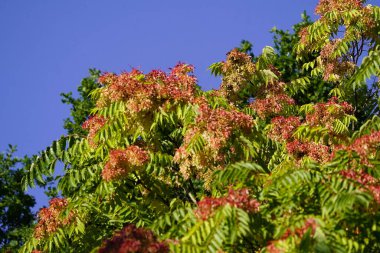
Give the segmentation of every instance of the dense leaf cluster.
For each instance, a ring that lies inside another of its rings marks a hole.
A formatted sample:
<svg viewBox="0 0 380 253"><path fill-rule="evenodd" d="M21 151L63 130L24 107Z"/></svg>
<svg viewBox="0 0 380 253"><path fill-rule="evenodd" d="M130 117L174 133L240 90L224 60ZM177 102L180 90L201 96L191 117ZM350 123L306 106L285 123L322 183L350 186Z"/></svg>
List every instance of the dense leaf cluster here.
<svg viewBox="0 0 380 253"><path fill-rule="evenodd" d="M10 146L6 153L0 153L0 252L5 252L19 248L31 234L33 219L34 221L34 215L30 209L35 205L35 199L31 196L24 193L21 181L24 174L22 167L23 165L30 166L30 159L26 158L21 159L13 156L16 149L14 146Z"/></svg>

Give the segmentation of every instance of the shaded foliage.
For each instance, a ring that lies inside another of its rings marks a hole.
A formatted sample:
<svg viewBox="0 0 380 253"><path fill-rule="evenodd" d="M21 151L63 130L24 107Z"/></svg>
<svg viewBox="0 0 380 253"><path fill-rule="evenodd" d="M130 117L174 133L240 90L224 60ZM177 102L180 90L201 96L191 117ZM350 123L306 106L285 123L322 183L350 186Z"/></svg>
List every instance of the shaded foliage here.
<svg viewBox="0 0 380 253"><path fill-rule="evenodd" d="M25 165L30 164L30 160L26 157L22 159L14 157L14 152L16 151L16 147L10 146L6 153L0 153L0 224L0 252L4 252L8 250L13 250L19 248L25 241L32 231L32 224L34 217L31 208L35 205L35 201L33 197L24 193L21 183L22 178L25 172L22 170L22 166Z"/></svg>

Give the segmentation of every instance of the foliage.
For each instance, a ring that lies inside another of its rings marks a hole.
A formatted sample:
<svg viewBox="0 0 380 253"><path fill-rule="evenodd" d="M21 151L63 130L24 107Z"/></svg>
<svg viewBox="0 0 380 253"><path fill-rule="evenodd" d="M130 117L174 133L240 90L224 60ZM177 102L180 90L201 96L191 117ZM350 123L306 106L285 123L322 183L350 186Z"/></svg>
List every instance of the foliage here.
<svg viewBox="0 0 380 253"><path fill-rule="evenodd" d="M294 46L299 42L300 38L298 35L302 29L312 24L310 17L304 12L301 16L302 20L292 27L292 32L282 30L275 27L271 31L274 36L274 48L276 51L276 60L274 61L274 65L281 74L281 77L284 82L289 82L288 89L299 104L313 103L325 100L329 97L328 94L334 86L330 83L325 81L320 77L310 78L311 73L311 69L303 69L304 64L314 60L318 57L319 52L310 52L309 54L305 54L302 59L297 60L297 53L294 49Z"/></svg>
<svg viewBox="0 0 380 253"><path fill-rule="evenodd" d="M21 180L24 174L23 170L19 168L24 164L30 163L30 159L26 158L22 159L16 158L13 155L16 150L15 146L10 146L6 153L0 153L0 203L0 248L0 252L5 252L8 250L13 250L19 248L26 240L32 231L32 224L34 216L31 209L35 204L35 200L32 196L25 194L21 185Z"/></svg>
<svg viewBox="0 0 380 253"><path fill-rule="evenodd" d="M315 12L320 15L319 19L311 25L302 29L299 33L301 42L297 45L296 50L298 59L303 61L312 52L319 52L319 56L303 65L303 69L311 69L311 77L322 76L325 81L335 84L333 90L329 93L351 102L355 109L355 114L360 122L363 122L371 117L375 113L379 112L378 100L379 94L379 84L378 79L380 58L378 54L379 32L379 6L365 5L365 1L356 0L344 1L335 1L321 0L317 6Z"/></svg>
<svg viewBox="0 0 380 253"><path fill-rule="evenodd" d="M67 93L61 93L62 98L62 102L71 106L70 112L72 117L65 119L64 125L64 129L66 129L69 134L74 134L83 135L87 133L82 129L82 125L86 120L91 111L95 106L95 101L91 99L90 95L93 90L100 87L100 83L97 83L97 79L101 72L95 69L90 69L89 72L90 75L82 80L80 85L78 88L79 98L74 98L71 92Z"/></svg>
<svg viewBox="0 0 380 253"><path fill-rule="evenodd" d="M320 101L327 101L332 92L338 91L336 90L332 91L337 85L333 80L325 80L322 75L314 75L310 79L314 65L320 55L321 51L317 49L305 51L301 58L294 47L299 43L300 39L299 33L303 32L303 29L312 24L309 16L304 12L301 16L303 20L293 26L291 32L282 30L275 27L271 30L274 35L273 40L276 58L273 64L280 73L282 81L290 84L287 87L288 91L296 100L298 104L314 103ZM355 109L354 114L360 124L365 122L370 116L378 111L378 103L377 98L379 95L379 88L377 83L372 81L367 85L363 85L347 92L344 96L344 99L354 105ZM241 51L246 52L253 56L251 52L253 45L246 41L242 41L240 48ZM356 54L355 61L356 65L364 52L365 48L364 42L358 42L356 46L362 43L360 52L351 52L351 54Z"/></svg>
<svg viewBox="0 0 380 253"><path fill-rule="evenodd" d="M357 121L358 101L352 105L344 100L355 96L371 77L378 86L378 35L380 20L379 7L366 5L361 1L321 0L316 9L321 18L301 30L295 53L306 71L300 76L287 76L274 66L278 56L273 48L265 47L260 56L253 58L243 52L251 50L247 44L241 49L235 49L228 53L226 61L210 65L211 72L222 76L222 82L218 90L204 92L198 87L191 65L180 63L167 72L155 70L145 74L135 69L120 74L104 73L96 81L102 85L91 92L95 105L82 127L87 135L70 134L56 141L36 158L23 180L25 188L41 182L54 173L55 163L62 162L65 166L63 175L57 184L64 198L52 199L50 207L40 210L37 226L21 252L102 252L109 250L167 252L169 246L172 252L378 252L380 248L380 118L376 107L367 107L367 120ZM306 89L300 78L331 84L330 98L307 103L297 101L296 93ZM369 52L360 66L353 57L366 52L357 52L357 40L366 41ZM373 93L373 100L378 100L377 93ZM344 33L338 30L345 25Z"/></svg>

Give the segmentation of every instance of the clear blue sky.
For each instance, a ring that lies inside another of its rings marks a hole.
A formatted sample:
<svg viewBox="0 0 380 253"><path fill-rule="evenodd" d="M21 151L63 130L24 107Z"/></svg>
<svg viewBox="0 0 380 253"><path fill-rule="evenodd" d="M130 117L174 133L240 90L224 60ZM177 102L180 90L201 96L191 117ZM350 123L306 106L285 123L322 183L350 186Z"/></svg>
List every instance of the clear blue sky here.
<svg viewBox="0 0 380 253"><path fill-rule="evenodd" d="M205 89L216 88L220 81L211 77L207 69L210 64L225 58L225 53L239 44L242 38L253 42L256 54L263 47L272 43L270 29L275 26L282 29L290 29L292 25L300 21L300 15L304 9L312 15L317 0L228 0L195 0L191 1L169 0L67 0L61 1L43 0L0 0L0 7L0 120L0 151L4 151L8 144L16 144L18 148L18 155L32 155L48 146L52 141L64 134L63 119L69 116L69 108L61 103L59 93L64 92L75 91L82 78L86 76L89 68L97 68L104 71L120 72L137 66L145 71L155 68L165 70L180 61L193 64L201 86ZM38 207L47 203L39 191L32 191L37 197Z"/></svg>

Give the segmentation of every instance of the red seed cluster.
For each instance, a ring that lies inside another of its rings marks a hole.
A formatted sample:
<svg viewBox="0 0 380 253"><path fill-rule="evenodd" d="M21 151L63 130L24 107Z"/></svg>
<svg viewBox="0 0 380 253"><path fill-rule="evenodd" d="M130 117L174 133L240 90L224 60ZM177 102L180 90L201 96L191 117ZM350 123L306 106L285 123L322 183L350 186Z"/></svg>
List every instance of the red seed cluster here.
<svg viewBox="0 0 380 253"><path fill-rule="evenodd" d="M320 0L315 10L315 13L322 16L327 13L332 11L336 11L341 12L348 11L354 9L358 10L363 8L363 0Z"/></svg>
<svg viewBox="0 0 380 253"><path fill-rule="evenodd" d="M104 180L108 181L115 180L122 178L129 174L130 172L146 163L148 159L148 152L137 146L130 146L124 150L112 150L109 155L109 159L104 168L102 172L102 176Z"/></svg>
<svg viewBox="0 0 380 253"><path fill-rule="evenodd" d="M96 147L96 143L94 139L97 132L105 125L107 121L104 117L100 116L93 116L83 123L82 128L89 131L88 136L89 145L93 147Z"/></svg>
<svg viewBox="0 0 380 253"><path fill-rule="evenodd" d="M309 34L308 29L307 27L304 27L299 31L298 36L300 38L300 42L305 45L307 45L308 41Z"/></svg>
<svg viewBox="0 0 380 253"><path fill-rule="evenodd" d="M277 247L276 244L277 242L284 241L291 237L293 237L302 238L309 229L311 229L311 232L310 237L314 236L317 226L318 225L315 219L311 218L310 218L305 221L305 222L303 226L294 230L294 231L289 228L286 231L283 235L279 240L270 241L268 245L266 247L267 252L272 253L281 253L286 252L282 249Z"/></svg>
<svg viewBox="0 0 380 253"><path fill-rule="evenodd" d="M277 248L275 244L277 242L275 241L270 241L268 245L266 247L266 251L269 253L284 253L284 250Z"/></svg>
<svg viewBox="0 0 380 253"><path fill-rule="evenodd" d="M305 155L320 163L324 163L328 161L329 161L331 156L329 151L329 147L325 145L313 142L302 142L298 140L293 140L295 141L288 142L286 146L288 153L290 154L297 160L301 159Z"/></svg>
<svg viewBox="0 0 380 253"><path fill-rule="evenodd" d="M339 39L335 39L324 45L320 53L322 66L324 69L323 79L326 81L335 80L341 79L342 77L350 75L356 66L353 62L343 59L343 57L338 57L334 56L336 50L341 43L346 43Z"/></svg>
<svg viewBox="0 0 380 253"><path fill-rule="evenodd" d="M340 173L343 177L351 179L363 186L363 188L368 189L368 191L370 191L374 198L376 202L380 204L380 184L379 180L368 174L362 170L356 171L351 169L349 170L345 170L340 172Z"/></svg>
<svg viewBox="0 0 380 253"><path fill-rule="evenodd" d="M335 148L323 144L311 141L302 141L293 138L293 134L301 124L312 127L325 127L329 130L329 134L334 136L339 137L334 131L334 124L336 120L342 120L344 117L353 112L352 106L346 102L338 102L337 97L332 97L327 103L318 103L314 105L311 111L306 114L306 119L301 121L300 117L292 116L288 117L280 116L271 119L271 128L268 133L268 137L274 140L282 142L286 141L286 146L288 153L292 155L296 160L300 160L304 156L308 156L317 162L324 163L330 160L332 156L331 153L330 148ZM272 109L264 108L260 109L259 104L253 104L253 105L258 113L262 117L266 117L276 112L274 111L269 111ZM363 148L358 148L359 152L363 153ZM377 139L374 134L370 139ZM355 145L359 147L367 147L364 145ZM368 137L363 139L368 142Z"/></svg>
<svg viewBox="0 0 380 253"><path fill-rule="evenodd" d="M268 97L261 99L257 99L251 103L250 107L254 109L260 118L265 118L270 117L277 116L284 113L284 110L288 107L295 104L295 102L292 98L285 94L273 94L268 96Z"/></svg>
<svg viewBox="0 0 380 253"><path fill-rule="evenodd" d="M99 78L99 82L105 84L100 98L97 103L97 107L103 107L108 105L109 103L117 101L123 101L126 103L128 110L132 113L147 112L158 108L168 101L178 101L187 102L192 100L195 94L196 88L196 78L192 75L188 75L194 71L193 66L180 63L174 67L169 74L158 70L154 70L145 75L140 71L135 69L130 72L126 72L119 75L111 74L105 74Z"/></svg>
<svg viewBox="0 0 380 253"><path fill-rule="evenodd" d="M380 131L375 131L371 133L372 134L362 136L362 137L356 139L351 145L347 147L347 150L356 152L360 157L361 161L361 163L366 165L371 166L369 159L369 157L374 156L380 149Z"/></svg>
<svg viewBox="0 0 380 253"><path fill-rule="evenodd" d="M335 119L342 119L342 117L353 112L353 107L349 103L345 102L341 102L339 103L337 97L332 97L328 102L324 103L319 103L315 104L312 111L306 115L306 122L311 126L323 126L327 127L331 132L333 129Z"/></svg>
<svg viewBox="0 0 380 253"><path fill-rule="evenodd" d="M286 89L286 83L277 81L275 82L271 82L267 84L259 86L255 97L261 99L277 95L286 95L285 91ZM273 72L279 71L278 70L273 67L269 67L275 69L271 69L272 73ZM277 74L280 75L280 73Z"/></svg>
<svg viewBox="0 0 380 253"><path fill-rule="evenodd" d="M366 173L362 170L361 169L358 173L354 170L345 170L340 172L340 174L346 178L352 179L363 185L368 185L377 183L378 181L377 179Z"/></svg>
<svg viewBox="0 0 380 253"><path fill-rule="evenodd" d="M255 99L249 106L256 111L257 115L261 118L265 119L265 118L278 116L286 114L286 110L291 106L295 105L295 101L290 97L286 94L285 89L286 84L282 82L271 82L267 84L260 86L257 92ZM272 73L278 71L273 67Z"/></svg>
<svg viewBox="0 0 380 253"><path fill-rule="evenodd" d="M300 118L295 116L286 117L282 116L279 116L272 119L271 122L272 127L268 135L271 139L278 141L287 141L291 139L294 132L300 125L301 123Z"/></svg>
<svg viewBox="0 0 380 253"><path fill-rule="evenodd" d="M207 220L214 212L218 207L228 205L239 208L251 213L257 212L259 211L260 203L256 199L249 197L249 189L244 189L236 190L230 189L228 195L224 197L217 198L207 197L198 202L198 206L195 212L197 217L203 220Z"/></svg>
<svg viewBox="0 0 380 253"><path fill-rule="evenodd" d="M210 171L206 172L205 168L211 170L224 162L224 158L226 154L223 149L228 148L232 151L231 147L227 147L230 140L235 132L244 133L251 133L254 124L253 117L233 109L228 110L223 108L212 109L207 104L201 103L199 107L199 113L193 126L189 127L185 134L183 144L176 152L174 159L175 162L179 163L181 171L185 178L188 178L190 174L196 170L196 174L207 180L210 176ZM201 151L196 151L188 150L189 146L193 143L193 139L200 136L204 141L204 145Z"/></svg>
<svg viewBox="0 0 380 253"><path fill-rule="evenodd" d="M286 145L288 153L294 156L298 161L305 155L320 163L324 163L332 159L331 149L337 150L337 147L332 147L311 141L306 141L294 140L291 138L292 134L300 124L300 120L295 117L284 118L280 116L272 120L273 129L269 133L269 137L276 140L286 140L287 144ZM334 124L336 120L342 120L344 117L353 112L352 106L346 102L338 102L337 97L332 97L327 103L318 103L314 105L311 111L306 114L306 118L303 124L312 127L325 127L329 130L329 134L336 137L340 137L334 130Z"/></svg>
<svg viewBox="0 0 380 253"><path fill-rule="evenodd" d="M136 228L136 226L132 224L126 226L120 231L115 233L111 239L104 241L101 247L98 252L101 253L151 253L169 253L169 246L164 242L158 241L156 237L152 231L142 228Z"/></svg>
<svg viewBox="0 0 380 253"><path fill-rule="evenodd" d="M40 209L38 216L38 222L35 228L34 233L34 238L41 239L57 231L61 227L71 223L74 217L74 213L72 212L65 218L59 217L66 208L68 204L68 200L61 198L54 198L49 201L49 207Z"/></svg>
<svg viewBox="0 0 380 253"><path fill-rule="evenodd" d="M199 114L196 120L195 126L201 131L204 131L212 135L212 138L225 140L229 138L233 131L238 129L245 132L249 132L252 128L254 123L252 117L248 115L238 111L234 110L228 110L221 108L211 109L208 105L204 104L199 107ZM218 146L214 146L211 148L221 148Z"/></svg>
<svg viewBox="0 0 380 253"><path fill-rule="evenodd" d="M300 238L302 238L305 233L310 229L311 229L311 235L312 237L315 233L317 226L315 219L311 218L310 218L306 220L303 226L293 231L289 229L287 229L287 230L281 238L282 239L286 239L291 236L296 236Z"/></svg>

